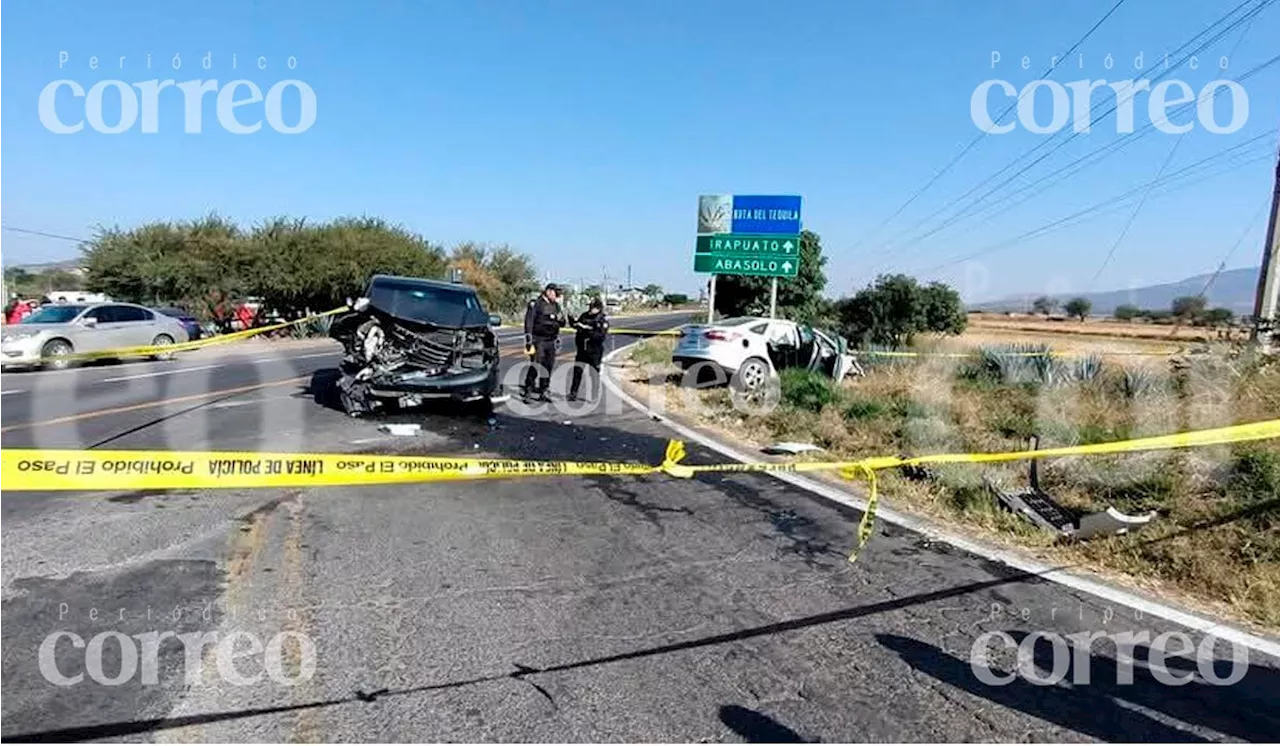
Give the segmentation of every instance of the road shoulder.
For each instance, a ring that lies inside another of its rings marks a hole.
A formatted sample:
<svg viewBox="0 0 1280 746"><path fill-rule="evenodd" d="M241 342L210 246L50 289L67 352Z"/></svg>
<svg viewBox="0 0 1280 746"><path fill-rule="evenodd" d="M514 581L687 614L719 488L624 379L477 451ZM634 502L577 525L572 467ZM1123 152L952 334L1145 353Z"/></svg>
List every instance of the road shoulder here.
<svg viewBox="0 0 1280 746"><path fill-rule="evenodd" d="M1173 602L1120 583L1120 579L1077 567L1054 565L1020 548L1004 546L960 532L963 527L942 523L934 519L897 510L882 495L876 514L876 519L920 534L930 540L945 543L976 556L1131 609L1145 615L1152 615L1195 631L1280 659L1280 637L1267 630L1216 614L1184 599ZM749 453L753 446L731 440L722 433L716 433L671 413L654 411L626 389L633 388L618 377L619 363L629 349L630 345L615 349L605 357L603 380L607 388L622 401L673 431L677 436L699 444L737 462L757 462L763 459ZM867 504L863 489L842 480L830 478L818 479L791 473L773 472L770 476L824 499L865 512Z"/></svg>

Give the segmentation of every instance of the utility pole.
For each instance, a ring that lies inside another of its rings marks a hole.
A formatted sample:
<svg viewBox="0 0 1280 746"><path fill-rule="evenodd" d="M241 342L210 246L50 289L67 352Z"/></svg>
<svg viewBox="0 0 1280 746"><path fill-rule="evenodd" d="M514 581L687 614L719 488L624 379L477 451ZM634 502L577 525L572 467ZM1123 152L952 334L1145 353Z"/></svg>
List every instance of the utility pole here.
<svg viewBox="0 0 1280 746"><path fill-rule="evenodd" d="M1277 307L1280 302L1280 253L1280 238L1277 234L1277 224L1280 220L1280 151L1278 151L1273 190L1273 200L1264 245L1262 263L1256 292L1252 338L1260 347L1263 352L1271 352L1277 317Z"/></svg>

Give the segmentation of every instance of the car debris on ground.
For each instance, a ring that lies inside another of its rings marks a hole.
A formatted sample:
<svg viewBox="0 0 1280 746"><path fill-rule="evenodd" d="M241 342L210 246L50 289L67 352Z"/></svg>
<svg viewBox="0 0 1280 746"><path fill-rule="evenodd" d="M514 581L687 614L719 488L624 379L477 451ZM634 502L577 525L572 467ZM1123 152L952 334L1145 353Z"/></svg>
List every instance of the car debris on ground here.
<svg viewBox="0 0 1280 746"><path fill-rule="evenodd" d="M1126 534L1139 529L1148 524L1156 515L1155 510L1143 515L1125 514L1111 506L1102 511L1086 513L1063 506L1040 488L1038 476L1038 460L1032 458L1029 469L1029 486L1021 489L1006 489L984 474L983 481L1002 506L1044 529L1060 535L1065 540L1085 540L1100 536L1113 536ZM1038 447L1038 437L1032 436L1028 450L1035 451Z"/></svg>
<svg viewBox="0 0 1280 746"><path fill-rule="evenodd" d="M778 442L762 449L763 453L771 455L795 455L806 452L822 451L823 449L811 444L791 442Z"/></svg>

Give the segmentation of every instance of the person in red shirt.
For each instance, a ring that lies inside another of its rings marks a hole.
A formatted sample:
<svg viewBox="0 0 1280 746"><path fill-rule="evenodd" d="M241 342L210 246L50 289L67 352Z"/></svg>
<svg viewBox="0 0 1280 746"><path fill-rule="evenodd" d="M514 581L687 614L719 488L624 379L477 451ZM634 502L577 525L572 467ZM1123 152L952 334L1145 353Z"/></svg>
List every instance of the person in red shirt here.
<svg viewBox="0 0 1280 746"><path fill-rule="evenodd" d="M242 329L248 329L252 327L255 315L253 311L249 308L247 304L241 304L236 312L236 316L242 325Z"/></svg>
<svg viewBox="0 0 1280 746"><path fill-rule="evenodd" d="M31 314L33 310L30 302L24 299L16 302L11 311L7 320L8 324L18 324L27 316Z"/></svg>

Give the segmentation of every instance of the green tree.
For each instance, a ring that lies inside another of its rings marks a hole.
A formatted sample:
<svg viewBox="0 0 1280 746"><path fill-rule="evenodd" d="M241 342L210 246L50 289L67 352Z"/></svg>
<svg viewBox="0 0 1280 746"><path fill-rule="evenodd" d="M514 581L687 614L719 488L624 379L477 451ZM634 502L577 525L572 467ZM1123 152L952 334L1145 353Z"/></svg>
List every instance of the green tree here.
<svg viewBox="0 0 1280 746"><path fill-rule="evenodd" d="M801 236L800 263L797 276L793 278L778 278L778 316L802 323L811 323L820 318L823 308L822 294L827 282L824 270L827 260L822 252L820 235L810 231L804 231ZM767 277L721 275L717 277L715 299L716 310L727 316L766 315L769 309L771 279Z"/></svg>
<svg viewBox="0 0 1280 746"><path fill-rule="evenodd" d="M662 302L665 304L675 306L683 305L689 303L690 300L688 294L676 293L663 295Z"/></svg>
<svg viewBox="0 0 1280 746"><path fill-rule="evenodd" d="M941 282L933 282L920 289L921 301L924 306L925 322L925 331L942 334L959 335L967 328L968 317L959 293L951 287Z"/></svg>
<svg viewBox="0 0 1280 746"><path fill-rule="evenodd" d="M1058 301L1048 296L1041 296L1032 301L1032 309L1034 313L1048 316L1052 314L1058 305Z"/></svg>
<svg viewBox="0 0 1280 746"><path fill-rule="evenodd" d="M879 276L873 284L836 303L834 309L842 334L856 345L876 344L897 347L909 345L919 333L960 334L968 322L958 293L944 284L936 282L922 288L914 278L901 274Z"/></svg>
<svg viewBox="0 0 1280 746"><path fill-rule="evenodd" d="M529 256L518 252L506 245L495 247L465 241L452 250L449 260L450 265L461 270L465 281L476 287L481 299L489 310L504 313L514 313L522 307L527 298L537 292L539 287L536 268Z"/></svg>
<svg viewBox="0 0 1280 746"><path fill-rule="evenodd" d="M1139 317L1143 315L1142 309L1134 305L1126 304L1122 304L1115 308L1113 314L1115 318L1119 320L1130 321L1135 318Z"/></svg>
<svg viewBox="0 0 1280 746"><path fill-rule="evenodd" d="M1086 320L1092 308L1092 302L1088 299L1084 297L1076 297L1071 299L1065 304L1064 309L1068 315L1077 318L1082 322Z"/></svg>
<svg viewBox="0 0 1280 746"><path fill-rule="evenodd" d="M1207 305L1205 298L1202 296L1184 296L1173 299L1171 306L1172 315L1176 317L1181 321L1185 322L1197 319L1204 312Z"/></svg>
<svg viewBox="0 0 1280 746"><path fill-rule="evenodd" d="M1221 307L1215 307L1204 312L1203 316L1204 322L1214 327L1221 326L1230 324L1234 317L1234 313L1229 308Z"/></svg>
<svg viewBox="0 0 1280 746"><path fill-rule="evenodd" d="M308 309L315 311L331 308L360 293L373 273L443 278L445 263L444 251L411 232L375 218L343 218L319 225L282 217L267 220L248 233L216 214L184 223L156 222L129 229L101 229L85 248L85 262L89 273L88 288L117 298L151 304L178 303L206 316L228 312L228 304L249 297L260 297L269 308L288 315Z"/></svg>

